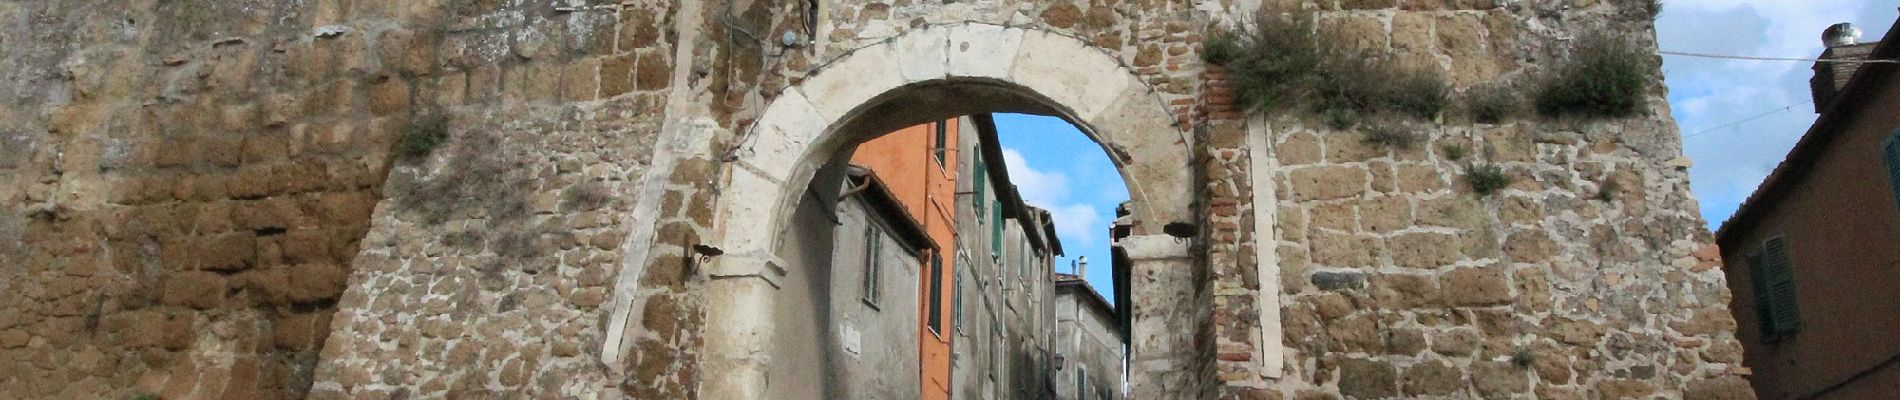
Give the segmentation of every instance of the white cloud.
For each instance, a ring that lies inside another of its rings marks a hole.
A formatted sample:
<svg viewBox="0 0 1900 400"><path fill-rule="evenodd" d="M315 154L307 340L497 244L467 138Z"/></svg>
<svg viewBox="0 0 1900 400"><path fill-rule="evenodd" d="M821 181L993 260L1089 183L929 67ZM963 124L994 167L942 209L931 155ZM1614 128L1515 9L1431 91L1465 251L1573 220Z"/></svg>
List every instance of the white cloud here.
<svg viewBox="0 0 1900 400"><path fill-rule="evenodd" d="M1719 225L1774 167L1815 119L1812 105L1800 104L1809 100L1808 84L1812 63L1705 59L1667 56L1664 67L1674 114L1685 136L1685 152L1697 162L1691 172L1692 187L1710 224ZM1822 50L1821 31L1836 22L1853 22L1868 34L1862 40L1879 41L1896 16L1892 4L1876 4L1887 0L1669 0L1658 26L1658 39L1663 50L1736 55L1783 57L1817 57ZM1762 117L1732 127L1726 124L1758 116Z"/></svg>
<svg viewBox="0 0 1900 400"><path fill-rule="evenodd" d="M1062 172L1040 170L1029 164L1020 152L1014 149L1004 148L1004 161L1010 177L1026 203L1049 211L1056 226L1057 234L1066 241L1079 241L1079 243L1065 243L1065 245L1078 245L1092 243L1100 236L1106 236L1105 226L1098 226L1103 220L1099 210L1088 204L1070 201L1071 189L1068 175Z"/></svg>

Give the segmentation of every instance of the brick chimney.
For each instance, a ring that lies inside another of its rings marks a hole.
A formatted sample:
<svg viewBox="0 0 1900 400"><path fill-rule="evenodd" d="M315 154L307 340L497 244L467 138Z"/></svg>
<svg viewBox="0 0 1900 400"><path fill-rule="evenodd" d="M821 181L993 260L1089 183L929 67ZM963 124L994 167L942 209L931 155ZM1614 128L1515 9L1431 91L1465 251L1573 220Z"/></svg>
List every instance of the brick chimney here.
<svg viewBox="0 0 1900 400"><path fill-rule="evenodd" d="M1812 69L1816 72L1810 82L1815 109L1818 114L1826 109L1862 64L1858 63L1828 62L1817 62ZM1826 49L1819 58L1826 59L1857 60L1866 59L1878 43L1859 43L1861 31L1850 23L1840 23L1827 28L1822 36Z"/></svg>

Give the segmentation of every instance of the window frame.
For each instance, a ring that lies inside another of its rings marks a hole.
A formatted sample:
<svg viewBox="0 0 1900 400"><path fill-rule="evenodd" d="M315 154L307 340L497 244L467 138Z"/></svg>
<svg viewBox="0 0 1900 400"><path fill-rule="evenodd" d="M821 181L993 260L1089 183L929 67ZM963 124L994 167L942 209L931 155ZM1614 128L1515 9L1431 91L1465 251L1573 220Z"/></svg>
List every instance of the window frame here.
<svg viewBox="0 0 1900 400"><path fill-rule="evenodd" d="M926 326L932 333L941 337L943 331L942 326L944 322L942 312L943 299L942 294L942 276L943 266L941 252L932 252L930 258L929 273L929 293L928 308L925 313L927 319Z"/></svg>
<svg viewBox="0 0 1900 400"><path fill-rule="evenodd" d="M1882 151L1882 161L1887 170L1889 187L1896 206L1900 208L1900 127L1896 127L1894 131L1890 133L1881 147Z"/></svg>
<svg viewBox="0 0 1900 400"><path fill-rule="evenodd" d="M948 171L947 161L948 155L948 130L949 120L934 122L934 145L932 149L933 156L940 171Z"/></svg>
<svg viewBox="0 0 1900 400"><path fill-rule="evenodd" d="M861 300L874 309L880 307L882 278L881 273L881 263L883 242L882 238L883 234L875 222L867 219L865 234L865 247L863 255L863 278L862 285L863 295Z"/></svg>
<svg viewBox="0 0 1900 400"><path fill-rule="evenodd" d="M1754 295L1758 329L1765 343L1778 343L1799 333L1801 329L1798 292L1794 277L1795 268L1785 235L1778 235L1763 240L1759 249L1747 258Z"/></svg>

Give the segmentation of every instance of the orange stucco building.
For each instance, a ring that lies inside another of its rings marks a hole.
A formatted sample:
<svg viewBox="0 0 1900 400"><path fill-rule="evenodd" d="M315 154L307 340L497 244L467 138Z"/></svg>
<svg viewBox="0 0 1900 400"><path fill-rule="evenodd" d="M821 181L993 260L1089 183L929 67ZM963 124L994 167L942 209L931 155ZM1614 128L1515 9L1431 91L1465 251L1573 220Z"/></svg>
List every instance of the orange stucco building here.
<svg viewBox="0 0 1900 400"><path fill-rule="evenodd" d="M901 129L859 145L849 162L869 169L882 178L909 215L921 224L938 249L956 249L956 202L957 170L955 166L958 121L953 119ZM922 400L950 399L951 344L952 286L956 256L933 251L922 255L919 287L919 346Z"/></svg>

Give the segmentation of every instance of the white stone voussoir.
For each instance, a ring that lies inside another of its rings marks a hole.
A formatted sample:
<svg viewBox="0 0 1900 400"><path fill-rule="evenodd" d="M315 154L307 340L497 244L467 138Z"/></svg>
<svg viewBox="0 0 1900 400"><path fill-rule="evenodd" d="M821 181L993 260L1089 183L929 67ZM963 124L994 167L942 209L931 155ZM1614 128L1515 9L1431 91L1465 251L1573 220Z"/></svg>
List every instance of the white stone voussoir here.
<svg viewBox="0 0 1900 400"><path fill-rule="evenodd" d="M830 121L841 120L858 107L866 104L875 97L905 84L896 54L888 42L882 42L858 50L815 71L813 75L797 88L820 113L823 119Z"/></svg>
<svg viewBox="0 0 1900 400"><path fill-rule="evenodd" d="M969 23L949 28L947 35L947 74L952 77L986 78L1002 80L1008 78L1025 31L1019 28L1012 28L995 25L975 23Z"/></svg>
<svg viewBox="0 0 1900 400"><path fill-rule="evenodd" d="M1075 38L1042 31L1033 31L1023 35L1010 76L1010 81L1048 98L1071 113L1076 119L1087 121L1116 101L1117 95L1127 88L1133 78L1132 73L1112 58Z"/></svg>
<svg viewBox="0 0 1900 400"><path fill-rule="evenodd" d="M947 75L948 67L948 38L950 29L943 26L934 26L908 33L893 39L891 43L896 59L900 65L905 84L944 79Z"/></svg>

